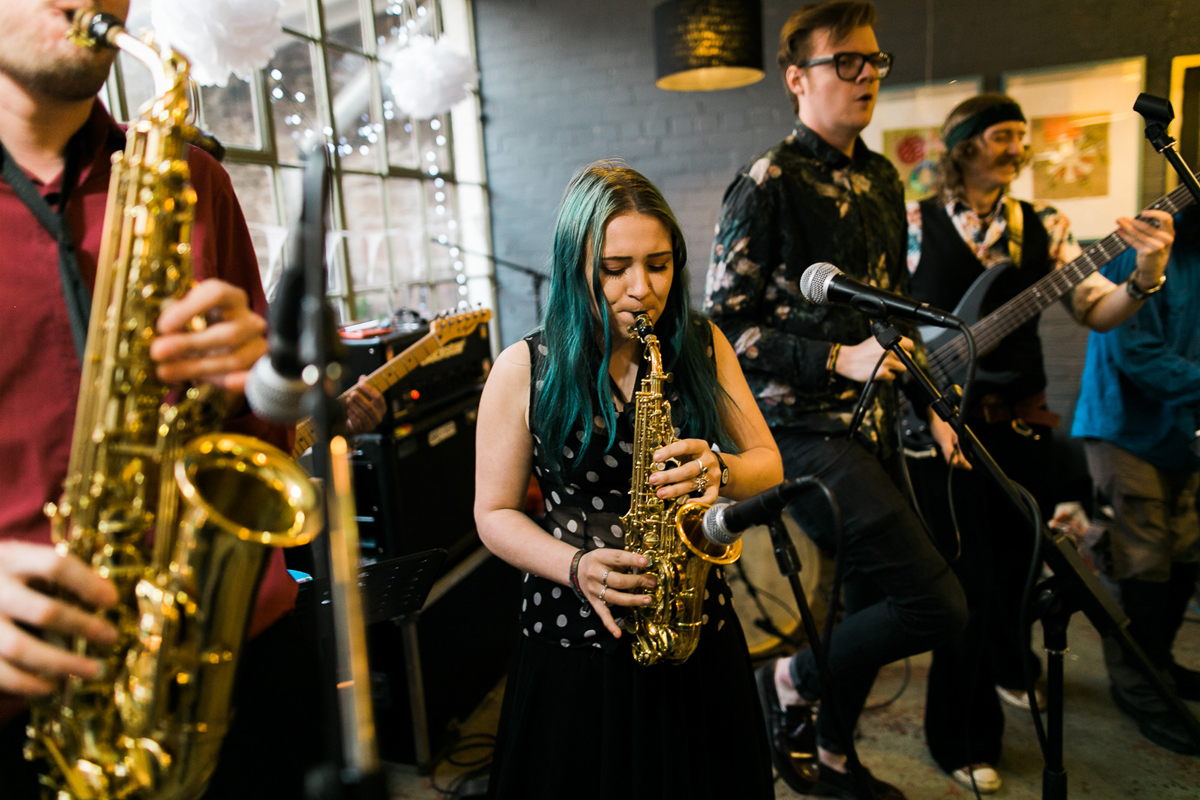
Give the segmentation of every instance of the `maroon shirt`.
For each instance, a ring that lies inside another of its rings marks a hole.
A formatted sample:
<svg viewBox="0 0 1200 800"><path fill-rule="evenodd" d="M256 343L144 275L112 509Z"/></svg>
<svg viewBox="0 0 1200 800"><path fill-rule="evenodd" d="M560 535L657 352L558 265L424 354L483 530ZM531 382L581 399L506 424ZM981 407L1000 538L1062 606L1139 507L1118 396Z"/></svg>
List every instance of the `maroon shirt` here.
<svg viewBox="0 0 1200 800"><path fill-rule="evenodd" d="M0 376L0 539L17 539L38 543L50 543L50 526L42 510L47 501L58 501L68 466L81 373L59 277L57 244L5 181L0 181ZM197 194L193 243L195 279L218 278L246 290L253 311L265 316L267 308L251 239L228 175L210 155L194 147L189 152L191 180ZM66 212L73 235L79 269L90 292L94 284L110 175L110 155L124 146L124 133L98 101L85 125L78 180L69 194ZM298 588L286 571L281 550L274 551L250 623L250 636L260 632L293 608ZM260 437L288 452L288 431L248 414L228 422L225 429ZM46 186L30 175L33 185L57 208L62 176ZM0 693L0 724L15 712L14 697Z"/></svg>

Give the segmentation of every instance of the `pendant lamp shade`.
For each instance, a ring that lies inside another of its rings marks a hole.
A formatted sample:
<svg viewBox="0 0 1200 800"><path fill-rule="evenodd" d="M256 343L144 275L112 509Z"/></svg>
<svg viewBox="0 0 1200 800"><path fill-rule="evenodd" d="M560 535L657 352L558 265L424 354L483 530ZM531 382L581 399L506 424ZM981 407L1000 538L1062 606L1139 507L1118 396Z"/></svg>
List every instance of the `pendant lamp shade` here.
<svg viewBox="0 0 1200 800"><path fill-rule="evenodd" d="M762 17L761 0L672 0L656 7L654 13L654 31L657 74L656 85L662 89L677 91L704 91L734 88L754 83L764 77L762 49Z"/></svg>

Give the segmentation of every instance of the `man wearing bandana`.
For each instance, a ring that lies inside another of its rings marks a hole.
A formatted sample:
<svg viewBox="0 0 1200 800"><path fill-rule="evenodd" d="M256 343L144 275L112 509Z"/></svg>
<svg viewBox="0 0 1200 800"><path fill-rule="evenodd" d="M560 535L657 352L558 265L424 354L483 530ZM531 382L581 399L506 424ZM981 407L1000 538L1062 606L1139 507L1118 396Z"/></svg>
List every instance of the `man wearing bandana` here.
<svg viewBox="0 0 1200 800"><path fill-rule="evenodd" d="M1020 601L1033 550L1033 530L982 473L957 470L953 478L954 517L947 496L947 467L943 458L909 458L909 467L922 509L948 560L958 556L953 566L967 594L971 620L965 630L934 650L928 685L925 727L930 750L940 767L959 781L986 793L998 791L1001 781L994 767L1000 756L1004 720L1000 700L1028 709L1024 660L1037 676L1042 667L1030 649L1029 630L1019 625ZM989 269L1005 269L987 295L986 314L1081 254L1065 217L1051 206L1015 200L1007 191L1028 159L1025 117L1015 100L1000 94L980 94L953 108L940 131L946 148L939 161L933 196L908 206L908 262L914 298L946 310L954 309L974 282ZM1051 432L1060 418L1046 407L1043 353L1036 317L1011 333L994 351L982 359L966 420L1007 475L1033 492L1047 521L1055 506ZM1137 219L1116 219L1118 234L1136 250L1136 267L1121 286L1097 272L1084 279L1063 299L1079 323L1106 332L1134 314L1162 283L1173 235L1173 220L1166 213L1150 210ZM1003 381L982 375L1003 372Z"/></svg>

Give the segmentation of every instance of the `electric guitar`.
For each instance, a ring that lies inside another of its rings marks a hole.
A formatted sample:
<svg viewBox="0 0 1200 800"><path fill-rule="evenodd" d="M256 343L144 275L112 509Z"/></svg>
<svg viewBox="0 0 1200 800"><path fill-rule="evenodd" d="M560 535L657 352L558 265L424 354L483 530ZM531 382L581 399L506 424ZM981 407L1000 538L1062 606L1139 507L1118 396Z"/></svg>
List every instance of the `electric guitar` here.
<svg viewBox="0 0 1200 800"><path fill-rule="evenodd" d="M1090 245L1073 261L1051 272L988 315L980 319L981 309L994 283L1012 264L1000 265L987 269L969 288L952 313L970 323L979 359L995 350L1006 337L1071 291L1086 278L1109 263L1130 246L1114 232ZM919 330L926 345L931 379L944 391L954 384L961 384L966 375L968 355L967 343L961 331L922 326ZM910 451L929 451L933 444L927 422L901 394L901 433L905 448ZM1147 210L1161 210L1173 215L1195 201L1184 185L1148 205ZM1002 385L1014 379L1014 374L977 370L976 379Z"/></svg>
<svg viewBox="0 0 1200 800"><path fill-rule="evenodd" d="M488 323L492 311L485 309L478 309L449 316L435 318L430 324L430 332L367 376L365 382L382 393L420 366L438 349L456 340L470 335L479 325ZM316 436L315 425L310 417L297 424L293 454L296 458L313 445ZM345 398L350 390L341 395Z"/></svg>

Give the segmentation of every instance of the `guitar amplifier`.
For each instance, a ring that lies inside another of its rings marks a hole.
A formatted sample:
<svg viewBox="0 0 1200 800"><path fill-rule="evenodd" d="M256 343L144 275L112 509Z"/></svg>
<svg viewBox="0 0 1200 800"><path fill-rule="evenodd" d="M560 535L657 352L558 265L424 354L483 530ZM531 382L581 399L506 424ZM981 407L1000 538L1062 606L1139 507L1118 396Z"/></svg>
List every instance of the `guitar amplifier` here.
<svg viewBox="0 0 1200 800"><path fill-rule="evenodd" d="M442 346L420 361L420 368L412 369L384 393L390 411L376 431L381 433L406 424L411 424L449 402L466 386L483 382L490 368L491 358L487 324L479 324L469 335L455 339ZM344 361L344 388L348 388L363 375L369 375L423 337L428 331L427 327L405 326L372 337L342 340L347 352Z"/></svg>
<svg viewBox="0 0 1200 800"><path fill-rule="evenodd" d="M476 416L482 385L475 382L443 396L440 406L416 418L409 417L386 433L372 433L355 437L350 457L354 480L362 563L386 560L432 548L448 550L447 565L455 563L478 542L473 517Z"/></svg>

